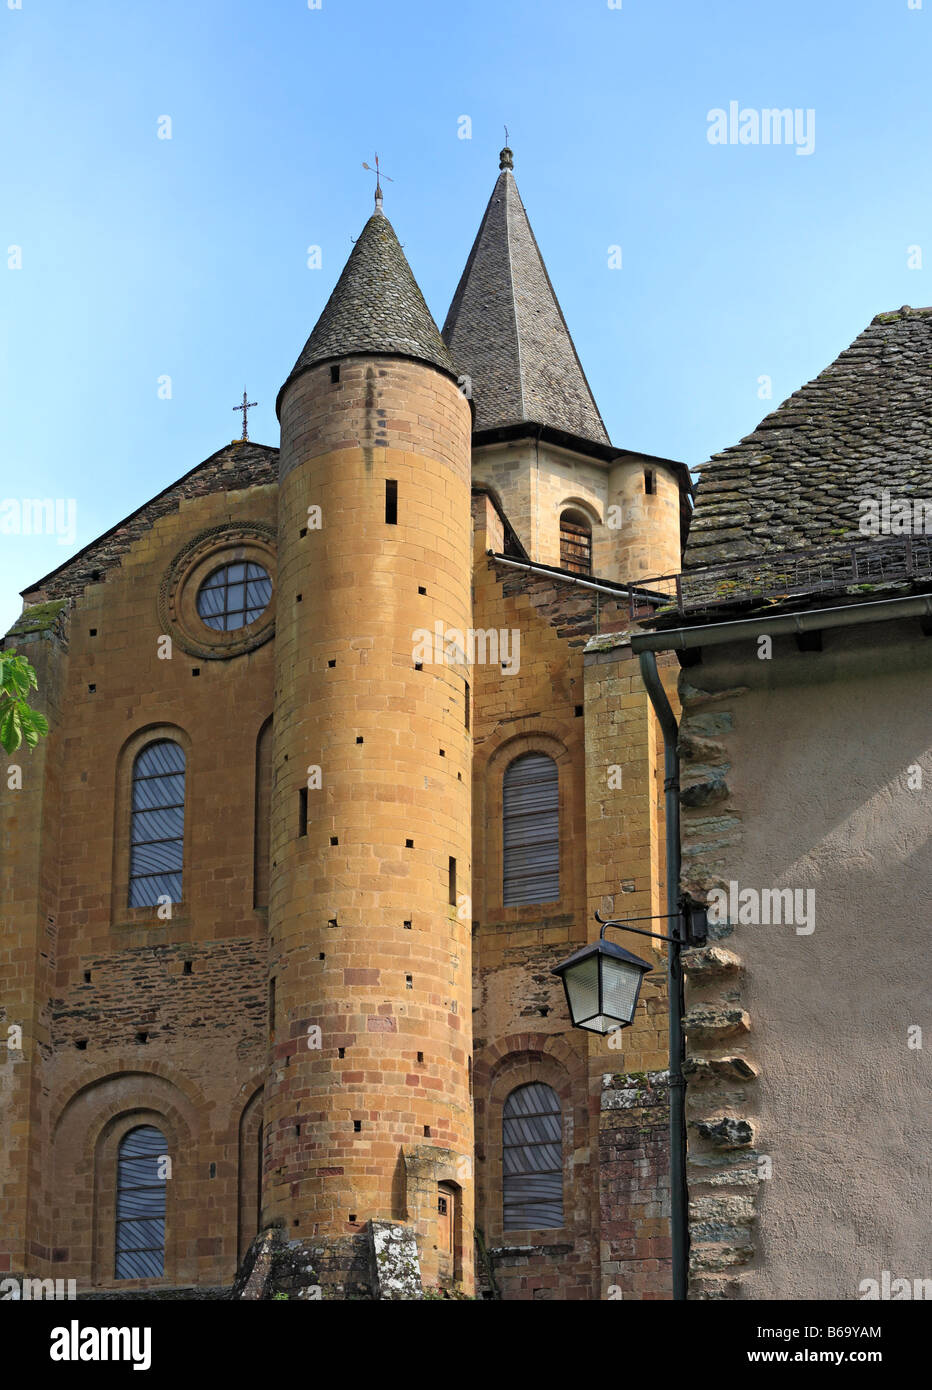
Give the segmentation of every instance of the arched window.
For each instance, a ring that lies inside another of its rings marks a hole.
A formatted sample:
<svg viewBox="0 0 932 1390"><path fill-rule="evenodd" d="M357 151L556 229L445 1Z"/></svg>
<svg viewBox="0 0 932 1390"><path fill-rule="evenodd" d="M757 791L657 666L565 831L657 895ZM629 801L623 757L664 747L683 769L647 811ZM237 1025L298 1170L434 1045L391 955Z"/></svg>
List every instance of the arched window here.
<svg viewBox="0 0 932 1390"><path fill-rule="evenodd" d="M165 1137L160 1130L149 1124L129 1130L119 1145L117 1173L115 1275L117 1279L160 1278L164 1273L166 1188L166 1175L160 1163L167 1150Z"/></svg>
<svg viewBox="0 0 932 1390"><path fill-rule="evenodd" d="M567 510L560 515L560 567L578 574L591 574L592 537L591 524L583 514L577 511Z"/></svg>
<svg viewBox="0 0 932 1390"><path fill-rule="evenodd" d="M551 902L559 899L559 794L557 765L551 757L538 753L529 753L516 758L505 771L503 783L503 902L505 906Z"/></svg>
<svg viewBox="0 0 932 1390"><path fill-rule="evenodd" d="M503 1230L536 1230L560 1228L563 1224L562 1120L559 1097L549 1085L533 1083L516 1088L507 1096L503 1110Z"/></svg>
<svg viewBox="0 0 932 1390"><path fill-rule="evenodd" d="M185 753L177 743L165 739L152 742L140 751L133 764L130 841L129 907L156 906L161 896L177 903L182 899L183 840L185 779Z"/></svg>

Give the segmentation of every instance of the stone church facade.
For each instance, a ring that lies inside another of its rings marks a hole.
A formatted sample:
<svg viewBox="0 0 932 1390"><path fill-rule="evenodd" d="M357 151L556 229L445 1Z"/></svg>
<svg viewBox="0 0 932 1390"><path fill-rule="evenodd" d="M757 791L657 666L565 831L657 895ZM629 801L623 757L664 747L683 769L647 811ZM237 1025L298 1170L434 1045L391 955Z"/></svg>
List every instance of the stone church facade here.
<svg viewBox="0 0 932 1390"><path fill-rule="evenodd" d="M667 1298L670 1281L666 1000L663 956L633 937L623 940L654 964L620 1049L571 1027L553 966L597 933L593 912L629 918L665 912L663 746L629 639L669 597L643 580L679 571L692 487L684 465L612 446L588 386L520 199L508 151L441 334L425 304L380 200L278 398L281 447L233 441L24 592L24 614L4 640L33 663L51 733L2 780L2 996L0 1000L0 1273L76 1280L80 1295L229 1290L243 1296L391 1297L391 1257L410 1288L503 1299ZM664 653L660 673L675 703L678 663Z"/></svg>

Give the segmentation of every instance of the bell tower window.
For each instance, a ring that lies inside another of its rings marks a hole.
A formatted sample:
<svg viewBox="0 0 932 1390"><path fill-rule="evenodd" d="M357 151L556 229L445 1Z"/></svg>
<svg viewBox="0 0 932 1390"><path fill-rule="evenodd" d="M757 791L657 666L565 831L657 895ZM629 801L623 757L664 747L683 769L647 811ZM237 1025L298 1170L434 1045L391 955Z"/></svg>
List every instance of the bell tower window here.
<svg viewBox="0 0 932 1390"><path fill-rule="evenodd" d="M573 573L591 575L592 534L590 522L580 512L568 510L563 512L560 518L560 567Z"/></svg>

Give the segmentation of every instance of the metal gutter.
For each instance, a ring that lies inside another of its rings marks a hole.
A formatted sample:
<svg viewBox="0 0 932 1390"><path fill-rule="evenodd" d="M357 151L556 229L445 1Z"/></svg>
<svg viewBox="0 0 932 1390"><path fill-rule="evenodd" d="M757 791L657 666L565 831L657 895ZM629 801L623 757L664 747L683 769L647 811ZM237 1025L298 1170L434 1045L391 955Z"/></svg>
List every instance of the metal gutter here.
<svg viewBox="0 0 932 1390"><path fill-rule="evenodd" d="M876 622L917 617L932 617L932 594L909 596L830 608L816 609L794 614L763 615L753 618L631 635L631 648L638 654L666 650L685 650L740 641L743 637L752 640L765 633L775 635L791 635Z"/></svg>
<svg viewBox="0 0 932 1390"><path fill-rule="evenodd" d="M688 1284L688 1199L685 1168L686 1152L684 1057L685 1052L683 1022L685 1007L682 969L680 963L680 946L671 941L667 948L668 1015L670 1090L670 1162L673 1298L677 1301L686 1301ZM642 678L661 726L664 741L665 795L666 889L667 912L671 934L682 935L679 896L680 865L679 766L677 751L677 722L659 676L654 654L646 650L639 657Z"/></svg>
<svg viewBox="0 0 932 1390"><path fill-rule="evenodd" d="M497 562L526 571L540 574L554 580L596 591L610 596L618 600L629 600L632 592L645 599L666 602L670 599L668 595L640 588L635 585L611 587L583 579L553 567L548 567L529 562L517 561L488 549L487 555Z"/></svg>

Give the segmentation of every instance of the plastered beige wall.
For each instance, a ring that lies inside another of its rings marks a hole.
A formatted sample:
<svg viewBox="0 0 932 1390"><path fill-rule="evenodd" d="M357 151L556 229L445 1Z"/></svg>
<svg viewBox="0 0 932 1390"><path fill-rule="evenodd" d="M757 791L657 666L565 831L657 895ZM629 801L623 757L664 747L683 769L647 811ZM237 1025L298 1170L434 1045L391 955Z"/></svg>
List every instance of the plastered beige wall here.
<svg viewBox="0 0 932 1390"><path fill-rule="evenodd" d="M859 1299L864 1279L929 1278L932 1111L929 1062L930 970L932 731L929 703L932 645L912 622L825 632L823 652L800 652L792 639L775 639L772 660L758 660L757 645L711 649L681 676L684 787L721 785L720 799L683 810L684 881L699 892L734 881L742 888L789 887L812 893L795 925L736 924L718 944L736 957L736 965L700 963L687 988L687 1019L700 1008L730 1012L733 1022L721 1032L688 1032L688 1053L705 1067L689 1086L688 1103L693 1246L693 1295L757 1299ZM726 1117L751 1123L750 1141L703 1138L698 1125ZM759 1076L729 1081L726 1057L746 1057ZM916 1025L925 1029L925 1049L909 1045Z"/></svg>

